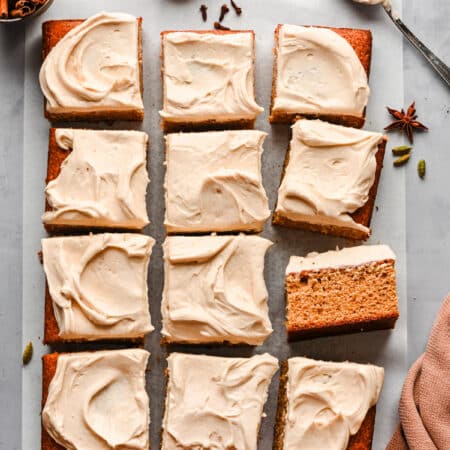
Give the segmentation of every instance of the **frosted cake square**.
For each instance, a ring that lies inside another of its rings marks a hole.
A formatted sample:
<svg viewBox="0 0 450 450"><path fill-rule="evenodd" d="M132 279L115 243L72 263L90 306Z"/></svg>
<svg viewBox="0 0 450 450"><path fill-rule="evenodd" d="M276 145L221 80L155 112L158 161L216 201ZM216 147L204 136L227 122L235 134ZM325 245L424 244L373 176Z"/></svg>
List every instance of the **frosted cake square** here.
<svg viewBox="0 0 450 450"><path fill-rule="evenodd" d="M133 120L142 121L144 116L144 107L142 97L143 86L142 63L142 19L123 13L112 13L102 12L84 20L53 20L42 23L43 42L42 49L43 62L39 76L40 85L45 98L44 115L52 121L109 120Z"/></svg>
<svg viewBox="0 0 450 450"><path fill-rule="evenodd" d="M370 224L380 178L387 139L382 134L331 124L318 120L302 120L297 121L292 128L292 137L286 157L282 180L278 194L278 199L272 222L277 225L300 228L353 239L367 239L370 235Z"/></svg>
<svg viewBox="0 0 450 450"><path fill-rule="evenodd" d="M161 308L162 312L162 334L164 342L197 344L206 343L222 343L260 345L273 332L269 317L267 301L268 295L264 280L264 257L267 250L272 244L269 240L256 236L169 236L163 244L164 254L164 288Z"/></svg>
<svg viewBox="0 0 450 450"><path fill-rule="evenodd" d="M141 450L149 450L149 427L150 419L149 400L145 387L145 375L149 354L146 350L132 349L70 353L55 353L44 355L42 359L42 417L41 450L61 450L67 448L87 449L130 448Z"/></svg>
<svg viewBox="0 0 450 450"><path fill-rule="evenodd" d="M320 118L324 120L361 129L365 121L365 111L370 93L368 82L372 48L372 36L370 31L357 29L302 26L284 24L277 27L275 31L274 62L270 122L293 122L297 117Z"/></svg>
<svg viewBox="0 0 450 450"><path fill-rule="evenodd" d="M259 430L270 383L273 376L278 369L278 360L269 354L258 355L248 358L234 358L173 353L168 357L167 386L164 416L162 426L162 450L178 448L193 448L210 449L215 448L256 450Z"/></svg>
<svg viewBox="0 0 450 450"><path fill-rule="evenodd" d="M146 191L149 180L146 166L147 160L148 134L138 131L98 130L50 128L46 190L46 210L42 219L46 230L50 232L62 232L99 229L120 230L141 230L149 223L146 206Z"/></svg>
<svg viewBox="0 0 450 450"><path fill-rule="evenodd" d="M302 357L293 357L281 364L278 404L273 450L301 449L354 450L371 449L375 423L376 407L384 380L384 369L376 366L346 362L331 362L319 361Z"/></svg>
<svg viewBox="0 0 450 450"><path fill-rule="evenodd" d="M261 166L262 146L267 133L251 130L237 130L193 133L180 133L170 134L165 137L166 149L165 202L165 226L168 233L199 233L236 231L259 232L269 217L268 200L262 183Z"/></svg>
<svg viewBox="0 0 450 450"><path fill-rule="evenodd" d="M252 128L256 117L263 109L255 102L254 47L254 31L230 31L214 30L212 31L166 31L161 33L162 55L163 108L160 112L162 119L162 126L165 132L185 130L247 128Z"/></svg>
<svg viewBox="0 0 450 450"><path fill-rule="evenodd" d="M104 234L48 238L42 240L42 251L43 263L46 279L45 316L44 343L53 344L57 342L96 340L140 340L154 329L151 323L147 290L147 271L154 240L147 236L136 234Z"/></svg>

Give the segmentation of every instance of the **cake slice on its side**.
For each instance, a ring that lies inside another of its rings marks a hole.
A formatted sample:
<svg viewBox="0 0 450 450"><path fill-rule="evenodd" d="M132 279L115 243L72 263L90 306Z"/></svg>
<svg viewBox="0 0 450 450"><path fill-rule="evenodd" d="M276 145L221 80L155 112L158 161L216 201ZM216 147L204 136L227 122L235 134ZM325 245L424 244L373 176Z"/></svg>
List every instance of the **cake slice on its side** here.
<svg viewBox="0 0 450 450"><path fill-rule="evenodd" d="M387 138L381 134L331 124L318 120L302 120L297 121L292 127L292 138L286 155L284 169L278 194L278 198L273 217L273 224L277 225L304 229L358 240L367 239L370 235L370 224L382 169Z"/></svg>
<svg viewBox="0 0 450 450"><path fill-rule="evenodd" d="M49 144L45 212L42 219L46 230L51 233L69 232L83 230L141 230L149 223L146 208L146 189L149 181L146 167L148 139L147 133L136 131L65 129L50 128Z"/></svg>
<svg viewBox="0 0 450 450"><path fill-rule="evenodd" d="M269 354L258 355L248 358L234 358L173 353L168 358L167 387L164 416L162 426L162 438L161 449L188 448L208 449L215 448L256 450L259 431L264 405L267 399L269 385L273 376L278 369L278 360Z"/></svg>
<svg viewBox="0 0 450 450"><path fill-rule="evenodd" d="M393 328L399 315L396 288L395 255L389 247L384 245L368 245L321 253L312 253L304 257L291 256L286 272L286 325L289 340L304 339L328 335Z"/></svg>
<svg viewBox="0 0 450 450"><path fill-rule="evenodd" d="M372 34L367 30L287 25L278 25L275 31L274 62L270 122L294 122L298 117L319 118L326 121L362 129L365 121L365 111L370 91L368 84L372 47Z"/></svg>
<svg viewBox="0 0 450 450"><path fill-rule="evenodd" d="M114 234L107 233L87 236L57 237L42 240L42 249L43 263L46 277L44 344L52 344L61 342L102 340L113 341L133 341L142 343L145 335L153 330L150 317L147 289L147 275L149 261L154 240L147 236L136 234Z"/></svg>
<svg viewBox="0 0 450 450"><path fill-rule="evenodd" d="M160 112L164 132L203 130L253 128L255 119L264 110L255 102L255 77L254 73L255 39L253 31L232 31L215 30L211 31L165 31L161 33L161 67L163 94L163 108Z"/></svg>
<svg viewBox="0 0 450 450"><path fill-rule="evenodd" d="M375 423L376 407L384 380L384 369L376 366L344 362L324 362L296 356L281 364L277 417L274 436L273 450L282 450L294 448L302 449L353 450L371 450Z"/></svg>
<svg viewBox="0 0 450 450"><path fill-rule="evenodd" d="M149 356L147 351L140 349L126 349L105 351L70 353L54 353L42 356L42 417L41 450L63 450L67 448L88 449L132 448L138 450L148 450L150 445L149 436L150 413L148 396L145 389L145 373Z"/></svg>
<svg viewBox="0 0 450 450"><path fill-rule="evenodd" d="M172 236L167 238L163 245L164 253L164 288L161 308L163 341L167 343L187 343L192 344L219 343L261 345L273 331L268 314L267 291L264 281L264 257L267 250L273 243L258 236L222 236Z"/></svg>
<svg viewBox="0 0 450 450"><path fill-rule="evenodd" d="M267 196L262 183L261 160L266 133L254 130L229 130L192 133L177 133L165 135L166 148L165 205L165 226L168 234L225 232L260 232L270 215Z"/></svg>
<svg viewBox="0 0 450 450"><path fill-rule="evenodd" d="M43 63L39 77L41 88L45 97L44 113L47 118L52 121L111 120L127 120L142 121L144 116L144 107L142 98L143 86L142 63L142 19L123 13L109 13L103 12L93 16L86 20L53 20L42 23L43 40L42 51Z"/></svg>

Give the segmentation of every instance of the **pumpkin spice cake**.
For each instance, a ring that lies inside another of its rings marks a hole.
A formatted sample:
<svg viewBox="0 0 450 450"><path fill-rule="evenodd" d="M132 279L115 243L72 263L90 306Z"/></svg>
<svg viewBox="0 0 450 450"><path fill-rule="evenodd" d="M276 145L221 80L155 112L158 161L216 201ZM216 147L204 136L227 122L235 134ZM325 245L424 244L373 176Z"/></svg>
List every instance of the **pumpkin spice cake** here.
<svg viewBox="0 0 450 450"><path fill-rule="evenodd" d="M370 235L370 224L382 168L387 138L381 134L327 123L323 121L300 119L292 127L292 137L285 161L284 171L278 194L278 198L273 217L273 224L304 229L354 239L367 239Z"/></svg>
<svg viewBox="0 0 450 450"><path fill-rule="evenodd" d="M187 343L191 344L220 343L259 345L273 332L269 317L267 301L268 295L264 280L264 257L267 250L272 244L269 240L256 236L241 235L235 236L169 236L163 244L164 254L164 287L161 308L163 341L167 343Z"/></svg>
<svg viewBox="0 0 450 450"><path fill-rule="evenodd" d="M145 387L145 375L149 353L142 349L130 349L69 353L55 353L44 355L42 359L42 417L41 450L63 450L67 448L107 450L114 448L132 448L138 450L149 450L149 432L150 414L148 397Z"/></svg>
<svg viewBox="0 0 450 450"><path fill-rule="evenodd" d="M292 256L287 267L285 280L286 294L286 326L289 340L304 339L329 335L393 328L399 316L396 286L395 255L387 245L367 245L320 253L311 253L304 257Z"/></svg>
<svg viewBox="0 0 450 450"><path fill-rule="evenodd" d="M278 360L269 354L256 355L249 358L240 358L173 353L168 356L167 383L164 418L162 424L162 437L161 450L171 450L176 448L203 449L239 449L256 450L259 430L270 383L273 376L278 369Z"/></svg>
<svg viewBox="0 0 450 450"><path fill-rule="evenodd" d="M293 357L282 363L279 388L278 405L273 446L273 450L303 449L350 450L371 450L375 423L376 407L384 380L384 369L376 366L346 362L332 362L318 361L301 357Z"/></svg>
<svg viewBox="0 0 450 450"><path fill-rule="evenodd" d="M43 41L42 50L43 62L39 77L41 88L45 97L45 116L51 121L108 120L131 120L142 121L144 117L142 67L142 19L123 13L112 13L102 12L84 20L51 20L42 24Z"/></svg>
<svg viewBox="0 0 450 450"><path fill-rule="evenodd" d="M149 260L154 242L152 238L138 234L104 234L48 238L42 240L42 252L44 269L46 277L44 344L72 341L113 340L142 342L145 335L153 330L150 317L147 289L147 275Z"/></svg>
<svg viewBox="0 0 450 450"><path fill-rule="evenodd" d="M260 232L270 215L267 196L262 183L261 164L262 146L267 133L254 130L230 130L193 133L176 133L165 135L166 151L165 200L165 226L168 234L225 232Z"/></svg>
<svg viewBox="0 0 450 450"><path fill-rule="evenodd" d="M357 128L361 128L365 121L365 111L370 92L368 84L372 47L372 33L367 30L288 25L278 25L275 31L274 62L270 122L293 122L299 117L316 118L335 123Z"/></svg>
<svg viewBox="0 0 450 450"><path fill-rule="evenodd" d="M66 232L97 229L104 230L142 230L149 222L146 207L146 189L149 181L146 167L147 157L148 135L141 131L98 130L50 128L46 194L46 211L42 218L45 227L48 232Z"/></svg>
<svg viewBox="0 0 450 450"><path fill-rule="evenodd" d="M255 78L254 71L255 39L253 31L234 31L214 30L212 31L165 31L161 33L161 67L163 91L163 107L160 113L162 120L162 127L165 132L181 131L245 128L253 128L255 119L264 110L255 102Z"/></svg>

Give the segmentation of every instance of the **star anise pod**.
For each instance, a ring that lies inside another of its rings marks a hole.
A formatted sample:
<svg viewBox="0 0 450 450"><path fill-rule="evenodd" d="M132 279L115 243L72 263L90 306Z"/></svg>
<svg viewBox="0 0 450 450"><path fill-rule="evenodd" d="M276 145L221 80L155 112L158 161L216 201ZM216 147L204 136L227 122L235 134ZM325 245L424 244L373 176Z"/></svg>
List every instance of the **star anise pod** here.
<svg viewBox="0 0 450 450"><path fill-rule="evenodd" d="M390 131L395 129L399 129L406 134L410 142L413 143L414 137L413 135L414 131L419 130L425 131L429 129L425 125L415 119L418 117L416 113L415 102L413 102L408 108L405 114L404 108L399 111L389 107L387 107L388 112L397 120L394 121L385 128L385 130Z"/></svg>

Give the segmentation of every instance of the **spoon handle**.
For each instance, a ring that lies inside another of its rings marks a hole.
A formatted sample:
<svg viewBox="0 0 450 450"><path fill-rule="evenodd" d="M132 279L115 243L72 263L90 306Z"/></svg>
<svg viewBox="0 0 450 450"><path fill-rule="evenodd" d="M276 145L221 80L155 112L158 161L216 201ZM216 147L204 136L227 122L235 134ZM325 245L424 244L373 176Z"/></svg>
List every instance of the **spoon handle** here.
<svg viewBox="0 0 450 450"><path fill-rule="evenodd" d="M419 51L428 61L438 73L447 84L447 86L450 86L450 68L414 35L400 19L396 14L394 14L391 7L383 4L383 6L386 12L391 19L403 34Z"/></svg>

